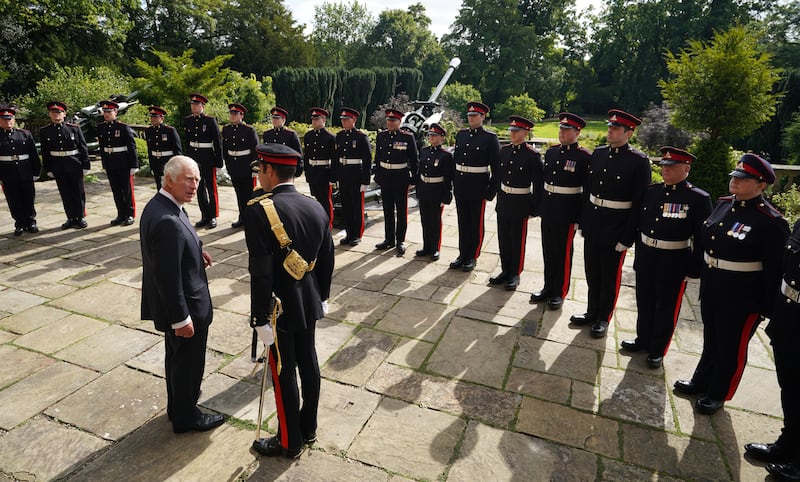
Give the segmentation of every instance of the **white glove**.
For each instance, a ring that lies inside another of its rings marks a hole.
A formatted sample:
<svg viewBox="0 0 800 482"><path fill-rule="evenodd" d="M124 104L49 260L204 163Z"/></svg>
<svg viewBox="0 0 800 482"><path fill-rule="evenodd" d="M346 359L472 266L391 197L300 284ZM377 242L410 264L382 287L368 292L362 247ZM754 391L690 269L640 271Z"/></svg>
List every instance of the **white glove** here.
<svg viewBox="0 0 800 482"><path fill-rule="evenodd" d="M366 192L369 186L370 185L361 185L360 188L360 192Z"/></svg>
<svg viewBox="0 0 800 482"><path fill-rule="evenodd" d="M38 180L39 178L39 176L33 176L33 180L34 182Z"/></svg>
<svg viewBox="0 0 800 482"><path fill-rule="evenodd" d="M336 186L336 182L329 182L330 186Z"/></svg>
<svg viewBox="0 0 800 482"><path fill-rule="evenodd" d="M47 172L48 177L53 178L54 178L54 173L52 172ZM85 173L89 171L84 170L84 174Z"/></svg>
<svg viewBox="0 0 800 482"><path fill-rule="evenodd" d="M252 176L253 180L254 179L258 177L258 174L254 172L253 172L251 176Z"/></svg>
<svg viewBox="0 0 800 482"><path fill-rule="evenodd" d="M82 174L87 175L90 171L89 169L85 169L81 171L84 173Z"/></svg>
<svg viewBox="0 0 800 482"><path fill-rule="evenodd" d="M327 300L323 300L321 303L322 307L322 311L324 316L328 314L329 312L329 306Z"/></svg>
<svg viewBox="0 0 800 482"><path fill-rule="evenodd" d="M263 342L265 346L271 346L274 342L274 337L272 329L270 325L264 325L260 326L257 326L254 328L256 331L259 339Z"/></svg>
<svg viewBox="0 0 800 482"><path fill-rule="evenodd" d="M615 247L615 251L618 252L623 252L627 250L628 248L628 247L618 242Z"/></svg>
<svg viewBox="0 0 800 482"><path fill-rule="evenodd" d="M139 169L137 168L131 168L129 172L132 177L136 172L138 172Z"/></svg>
<svg viewBox="0 0 800 482"><path fill-rule="evenodd" d="M440 207L443 208L445 207L445 203L440 203Z"/></svg>

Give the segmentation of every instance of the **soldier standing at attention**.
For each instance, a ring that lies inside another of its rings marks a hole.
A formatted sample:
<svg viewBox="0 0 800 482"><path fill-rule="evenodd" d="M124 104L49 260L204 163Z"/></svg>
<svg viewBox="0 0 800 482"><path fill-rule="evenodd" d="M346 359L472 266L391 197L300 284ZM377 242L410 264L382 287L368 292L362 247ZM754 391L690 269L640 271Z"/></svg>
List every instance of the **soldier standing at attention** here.
<svg viewBox="0 0 800 482"><path fill-rule="evenodd" d="M685 277L699 278L702 265L702 249L700 245L700 233L703 223L711 212L711 204L708 193L696 187L687 181L691 165L696 159L693 155L681 149L667 146L660 149L662 153L661 170L664 183L649 185L642 202L639 225L640 234L636 242L635 258L637 315L636 340L621 341L621 347L628 352L648 351L647 364L652 368L659 368L668 349L677 321L686 284Z"/></svg>
<svg viewBox="0 0 800 482"><path fill-rule="evenodd" d="M217 226L216 218L219 214L216 169L223 167L223 162L220 132L216 120L204 114L204 106L208 103L208 99L200 94L192 93L190 97L192 115L184 117L184 124L186 148L185 153L199 164L201 179L197 194L198 203L201 211L201 220L194 224L196 228L205 227L210 230Z"/></svg>
<svg viewBox="0 0 800 482"><path fill-rule="evenodd" d="M400 130L400 125L403 115L401 111L389 108L385 110L387 129L377 134L374 170L376 183L380 186L384 217L385 236L383 241L375 246L377 250L385 250L396 246L398 256L403 256L406 250L404 241L407 229L408 193L409 186L414 183L413 174L417 172L418 156L415 137L409 132Z"/></svg>
<svg viewBox="0 0 800 482"><path fill-rule="evenodd" d="M466 272L472 271L480 254L484 233L484 217L486 200L492 200L496 192L496 184L492 187L494 180L490 177L496 174L500 147L496 134L485 130L482 125L490 108L481 102L468 102L467 107L467 116L469 128L460 130L457 135L454 156L455 165L454 190L457 212L459 239L459 255L450 265L450 269L461 269Z"/></svg>
<svg viewBox="0 0 800 482"><path fill-rule="evenodd" d="M336 145L337 157L334 163L333 169L336 174L342 206L342 214L346 235L339 244L355 246L360 243L364 228L364 193L370 184L370 172L372 156L370 143L367 134L355 128L356 119L360 113L356 109L348 107L342 107L340 117L342 128L336 135Z"/></svg>
<svg viewBox="0 0 800 482"><path fill-rule="evenodd" d="M97 128L102 164L106 172L112 191L118 215L109 223L114 226L120 225L127 226L133 224L135 215L135 204L133 176L138 169L138 160L135 142L136 135L128 125L117 120L118 104L109 100L99 102L104 119Z"/></svg>
<svg viewBox="0 0 800 482"><path fill-rule="evenodd" d="M273 143L286 145L297 152L302 153L299 137L296 131L285 127L288 116L288 111L281 107L274 107L271 111L271 121L273 128L268 130L263 133L263 139L264 143ZM301 174L303 166L301 162L298 166L297 176Z"/></svg>
<svg viewBox="0 0 800 482"><path fill-rule="evenodd" d="M626 251L634 243L642 199L651 179L650 164L646 155L630 147L628 142L641 120L625 111L610 109L609 114L607 138L609 145L598 147L592 154L587 182L588 190L584 194L587 201L583 204L580 223L584 239L585 270L588 289L588 305L586 314L571 316L570 321L576 325L592 324L591 335L596 338L604 337L613 314L619 290L622 267Z"/></svg>
<svg viewBox="0 0 800 482"><path fill-rule="evenodd" d="M244 123L243 119L247 110L242 104L236 103L228 104L230 123L224 126L222 130L222 137L224 158L236 195L239 215L236 221L232 223L231 228L239 228L244 226L244 213L256 183L249 163L257 159L256 147L258 143L258 136L255 128Z"/></svg>
<svg viewBox="0 0 800 482"><path fill-rule="evenodd" d="M454 172L454 166L452 154L441 147L446 132L438 123L434 123L429 127L428 134L430 146L422 149L420 155L416 192L419 203L419 208L423 238L423 248L416 251L415 256L430 256L432 261L437 261L440 256L440 252L442 229L442 214L444 205L452 202L452 180Z"/></svg>
<svg viewBox="0 0 800 482"><path fill-rule="evenodd" d="M511 143L503 147L500 152L498 168L493 177L499 184L496 206L501 273L488 279L491 285L505 284L505 290L515 291L519 283L519 275L523 270L526 244L528 217L537 214L538 206L542 196L542 162L540 153L526 143L526 138L534 122L519 116L509 116L509 127Z"/></svg>
<svg viewBox="0 0 800 482"><path fill-rule="evenodd" d="M40 167L40 160L32 135L29 131L16 128L15 123L16 108L10 106L0 108L0 183L9 206L9 210L15 222L14 236L19 236L25 231L32 233L38 232L34 205L35 195L34 181L39 178Z"/></svg>
<svg viewBox="0 0 800 482"><path fill-rule="evenodd" d="M329 116L329 111L319 107L315 107L310 110L312 129L307 132L303 139L305 159L305 176L312 195L322 206L329 217L329 225L332 229L334 215L332 195L332 187L335 181L332 164L336 154L336 139L325 127L326 121Z"/></svg>
<svg viewBox="0 0 800 482"><path fill-rule="evenodd" d="M539 211L541 219L541 238L544 267L544 287L539 291L531 294L530 302L546 301L547 310L556 310L561 308L569 290L573 253L573 242L580 213L582 194L589 167L590 151L578 145L578 138L586 123L584 119L572 113L562 112L559 116L559 144L548 149L544 155L543 184L544 191Z"/></svg>
<svg viewBox="0 0 800 482"><path fill-rule="evenodd" d="M171 157L182 154L181 141L177 129L164 123L166 112L164 109L158 106L150 106L148 110L151 125L145 129L145 136L148 148L148 156L151 170L154 176L157 191L161 189L161 183L164 173L164 167L166 163Z"/></svg>
<svg viewBox="0 0 800 482"><path fill-rule="evenodd" d="M66 222L61 225L62 229L82 229L88 227L85 218L85 203L84 174L88 173L90 166L87 144L79 125L64 122L67 106L62 102L54 101L48 103L47 107L51 123L41 128L40 133L42 158L44 169L50 177L55 178L67 218Z"/></svg>

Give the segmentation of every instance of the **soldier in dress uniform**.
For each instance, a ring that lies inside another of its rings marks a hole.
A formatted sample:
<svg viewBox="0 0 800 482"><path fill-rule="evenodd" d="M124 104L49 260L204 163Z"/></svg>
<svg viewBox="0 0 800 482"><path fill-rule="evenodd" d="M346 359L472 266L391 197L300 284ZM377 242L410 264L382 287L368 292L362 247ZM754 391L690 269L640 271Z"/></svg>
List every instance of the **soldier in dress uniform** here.
<svg viewBox="0 0 800 482"><path fill-rule="evenodd" d="M275 106L271 111L271 121L273 128L268 130L263 133L263 139L264 143L273 143L285 145L302 154L302 150L299 137L296 131L285 127L288 116L288 111L281 107ZM298 169L296 173L296 177L301 176L303 169L303 164L302 159L298 164Z"/></svg>
<svg viewBox="0 0 800 482"><path fill-rule="evenodd" d="M0 107L0 165L0 183L8 203L10 212L15 222L14 236L19 236L25 231L32 233L38 232L34 205L35 195L34 181L39 178L40 168L40 160L32 134L26 130L15 128L15 121L16 109L12 106Z"/></svg>
<svg viewBox="0 0 800 482"><path fill-rule="evenodd" d="M641 120L626 112L612 108L609 113L607 137L609 145L599 147L592 153L580 220L584 243L585 270L588 288L588 305L586 314L571 316L570 321L576 325L591 324L591 336L598 338L604 337L615 308L626 250L634 243L642 198L651 180L650 164L646 155L630 147L628 141Z"/></svg>
<svg viewBox="0 0 800 482"><path fill-rule="evenodd" d="M794 355L800 335L800 256L800 219L795 224L783 251L782 278L771 318L766 330L772 344L783 413L783 426L781 434L774 443L749 443L745 445L746 455L759 461L767 463L767 471L782 480L800 480L800 367Z"/></svg>
<svg viewBox="0 0 800 482"><path fill-rule="evenodd" d="M452 181L454 173L454 164L452 154L441 146L446 135L445 129L436 122L429 126L428 135L430 146L422 149L420 153L416 189L416 193L419 203L419 210L422 227L423 247L415 252L415 256L430 256L432 261L437 261L440 256L442 229L442 214L445 204L450 204L452 200Z"/></svg>
<svg viewBox="0 0 800 482"><path fill-rule="evenodd" d="M305 176L312 195L322 206L329 217L329 226L332 227L334 214L332 195L335 178L332 169L332 164L336 154L336 139L325 127L326 121L329 116L329 111L319 107L314 107L310 111L312 129L305 134L303 139Z"/></svg>
<svg viewBox="0 0 800 482"><path fill-rule="evenodd" d="M184 139L186 143L184 152L198 163L200 169L201 179L197 195L198 202L201 212L201 220L195 223L196 227L206 227L211 230L217 226L216 219L219 215L218 196L216 176L216 169L223 167L223 161L220 132L215 118L204 115L204 107L209 100L201 94L193 93L190 97L192 115L184 117Z"/></svg>
<svg viewBox="0 0 800 482"><path fill-rule="evenodd" d="M79 125L64 122L67 106L62 102L54 101L47 104L47 108L51 123L41 128L40 133L42 160L45 172L55 179L63 204L67 220L61 227L65 229L73 228L78 229L87 228L87 223L85 219L85 202L84 175L89 172L90 164L87 145Z"/></svg>
<svg viewBox="0 0 800 482"><path fill-rule="evenodd" d="M112 191L118 215L109 223L113 226L120 225L126 226L133 224L135 215L134 175L138 168L138 160L135 141L136 134L128 125L117 120L118 103L108 100L99 102L104 119L97 128L102 165L106 172Z"/></svg>
<svg viewBox="0 0 800 482"><path fill-rule="evenodd" d="M384 240L376 245L376 249L385 250L396 246L398 256L403 256L406 250L404 241L407 229L408 194L409 186L414 183L413 176L417 171L418 155L415 136L407 131L399 129L403 115L401 111L390 108L385 110L387 128L377 134L374 165L375 181L381 188L381 197L383 206L385 235Z"/></svg>
<svg viewBox="0 0 800 482"><path fill-rule="evenodd" d="M536 149L527 144L526 138L533 126L533 122L525 118L514 115L509 118L509 128L511 143L500 149L498 168L493 177L498 183L496 210L497 216L499 251L502 272L489 278L489 284L494 285L505 284L505 289L511 291L516 290L519 283L519 276L524 266L528 219L533 215L538 215L538 208L542 195L543 176L541 155Z"/></svg>
<svg viewBox="0 0 800 482"><path fill-rule="evenodd" d="M539 213L541 218L541 238L544 267L544 287L539 291L531 294L530 302L546 301L546 307L550 310L560 309L569 290L573 255L573 241L579 219L583 189L588 171L591 151L578 145L578 136L587 123L584 119L574 113L562 112L559 116L559 144L548 149L544 155L543 192Z"/></svg>
<svg viewBox="0 0 800 482"><path fill-rule="evenodd" d="M164 167L166 163L171 157L182 154L181 140L179 135L177 129L164 123L165 116L167 112L162 108L158 106L149 106L148 111L151 125L145 129L145 136L148 148L148 156L151 170L154 176L157 190L161 190L161 183L164 173Z"/></svg>
<svg viewBox="0 0 800 482"><path fill-rule="evenodd" d="M450 269L461 269L466 272L472 271L480 254L484 233L484 217L486 201L492 201L496 192L496 182L491 178L496 174L500 149L497 135L483 128L483 123L489 111L489 107L480 102L468 102L467 107L467 116L469 127L461 130L457 133L454 155L455 166L454 187L459 233L459 255L450 265Z"/></svg>
<svg viewBox="0 0 800 482"><path fill-rule="evenodd" d="M686 181L692 164L696 157L682 149L667 146L661 148L662 158L660 162L663 182L649 186L642 201L634 262L636 277L636 294L637 308L636 339L621 341L621 348L632 353L643 350L648 351L647 364L652 368L659 368L668 349L677 321L686 284L686 277L699 278L702 265L702 249L700 245L700 231L712 208L709 194Z"/></svg>
<svg viewBox="0 0 800 482"><path fill-rule="evenodd" d="M355 246L360 243L364 228L364 193L369 186L372 155L370 143L367 134L355 128L356 119L360 113L356 109L349 107L342 107L340 117L342 128L336 135L336 150L337 156L334 160L333 170L337 178L342 206L342 214L346 235L339 244Z"/></svg>
<svg viewBox="0 0 800 482"><path fill-rule="evenodd" d="M236 195L239 215L236 221L231 224L232 228L239 228L244 226L244 213L255 186L255 180L250 165L252 161L257 159L256 147L258 143L258 136L255 128L244 123L244 115L248 110L240 103L232 103L228 105L230 119L230 123L224 126L222 130L222 137L224 158Z"/></svg>
<svg viewBox="0 0 800 482"><path fill-rule="evenodd" d="M734 396L746 365L749 341L763 317L771 317L776 295L781 285L783 249L789 234L788 222L763 196L763 191L775 181L775 174L770 163L757 155L748 153L742 156L730 175L729 190L732 195L720 198L710 216L704 222L700 236L705 265L701 273L700 296L704 338L702 354L691 380L679 380L674 384L675 392L686 395L705 395L694 403L698 413L713 414Z"/></svg>

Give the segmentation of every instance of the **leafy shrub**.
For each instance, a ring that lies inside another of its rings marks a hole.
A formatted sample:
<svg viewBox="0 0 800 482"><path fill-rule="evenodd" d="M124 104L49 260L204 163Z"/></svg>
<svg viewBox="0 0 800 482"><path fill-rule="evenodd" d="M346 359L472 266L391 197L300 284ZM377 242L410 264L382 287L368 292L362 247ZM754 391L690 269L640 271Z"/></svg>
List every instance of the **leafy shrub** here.
<svg viewBox="0 0 800 482"><path fill-rule="evenodd" d="M647 150L654 151L658 150L661 146L672 146L685 149L692 141L692 135L687 131L678 128L670 123L670 117L671 113L666 104L662 103L659 107L652 103L644 113L642 125L636 131L638 140Z"/></svg>
<svg viewBox="0 0 800 482"><path fill-rule="evenodd" d="M783 214L791 226L800 218L800 191L797 186L793 184L785 191L775 194L771 197L771 201Z"/></svg>
<svg viewBox="0 0 800 482"><path fill-rule="evenodd" d="M705 190L711 195L712 200L729 193L728 189L729 175L735 164L730 146L720 139L707 138L696 141L688 150L697 157L697 161L693 163L689 178L692 183Z"/></svg>
<svg viewBox="0 0 800 482"><path fill-rule="evenodd" d="M545 115L545 111L539 108L535 100L526 93L509 97L506 101L496 106L494 113L493 118L499 122L505 122L508 117L512 115L516 115L521 116L535 122L541 121Z"/></svg>

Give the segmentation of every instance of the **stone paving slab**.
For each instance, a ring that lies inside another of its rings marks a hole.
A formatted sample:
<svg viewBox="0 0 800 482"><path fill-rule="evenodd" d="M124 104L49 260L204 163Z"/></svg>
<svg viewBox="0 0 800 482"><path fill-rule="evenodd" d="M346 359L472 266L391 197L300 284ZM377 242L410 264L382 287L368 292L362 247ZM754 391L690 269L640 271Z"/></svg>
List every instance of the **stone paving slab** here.
<svg viewBox="0 0 800 482"><path fill-rule="evenodd" d="M421 340L407 339L403 338L398 343L386 359L388 363L409 367L416 369L420 369L436 345Z"/></svg>
<svg viewBox="0 0 800 482"><path fill-rule="evenodd" d="M676 482L683 479L676 478L654 471L617 461L617 460L602 458L603 470L602 476L597 480L612 482L616 482L624 480L662 482Z"/></svg>
<svg viewBox="0 0 800 482"><path fill-rule="evenodd" d="M334 453L347 451L378 405L382 397L373 393L323 379L321 383L321 392L317 434L319 439L316 444L325 450Z"/></svg>
<svg viewBox="0 0 800 482"><path fill-rule="evenodd" d="M126 361L126 365L137 370L147 372L157 376L161 378L165 378L165 351L163 337L162 335L159 342L145 351ZM206 350L204 377L212 373L224 363L225 359L223 355L217 352Z"/></svg>
<svg viewBox="0 0 800 482"><path fill-rule="evenodd" d="M213 321L209 328L209 333L207 345L209 349L232 355L239 354L244 346L249 348L252 338L252 329L249 325L249 317L242 314L220 310L215 308Z"/></svg>
<svg viewBox="0 0 800 482"><path fill-rule="evenodd" d="M65 363L59 362L50 365L36 372L13 385L0 391L0 404L3 408L0 412L0 428L8 430L49 407L54 403L82 387L98 376L95 372Z"/></svg>
<svg viewBox="0 0 800 482"><path fill-rule="evenodd" d="M258 419L260 380L261 373L259 371L258 384L242 381L217 373L213 373L204 379L202 386L202 393L198 404L213 411L256 424ZM274 394L270 389L272 380L268 381L264 396L263 418L267 418L275 411Z"/></svg>
<svg viewBox="0 0 800 482"><path fill-rule="evenodd" d="M569 378L513 367L506 385L506 389L514 392L539 398L562 404L567 404L570 399L572 382Z"/></svg>
<svg viewBox="0 0 800 482"><path fill-rule="evenodd" d="M91 382L45 411L47 415L88 431L107 440L119 440L130 432L135 430L167 406L165 380L126 367L120 366Z"/></svg>
<svg viewBox="0 0 800 482"><path fill-rule="evenodd" d="M455 309L441 304L411 299L400 299L374 327L379 330L431 342L437 341L442 335L454 313Z"/></svg>
<svg viewBox="0 0 800 482"><path fill-rule="evenodd" d="M348 453L349 456L368 464L383 467L406 476L432 480L440 476L445 470L464 431L466 423L457 417L438 412L428 410L396 400L383 399L362 431L357 437Z"/></svg>
<svg viewBox="0 0 800 482"><path fill-rule="evenodd" d="M134 327L141 322L141 294L139 290L115 284L108 281L103 281L51 302L51 305L60 308L111 322ZM113 298L109 299L109 293L114 293Z"/></svg>
<svg viewBox="0 0 800 482"><path fill-rule="evenodd" d="M2 283L30 293L39 293L45 288L83 272L98 267L85 263L67 259L56 258L40 262L32 262L3 272Z"/></svg>
<svg viewBox="0 0 800 482"><path fill-rule="evenodd" d="M0 290L0 296L3 300L3 311L10 313L18 313L25 310L47 301L45 298L12 288L4 288Z"/></svg>
<svg viewBox="0 0 800 482"><path fill-rule="evenodd" d="M362 328L322 367L321 372L327 378L357 386L363 386L375 370L382 362L397 342L397 337L369 329Z"/></svg>
<svg viewBox="0 0 800 482"><path fill-rule="evenodd" d="M225 279L217 279L209 282L209 288L213 303L215 308L224 310L244 315L244 320L249 319L250 307L250 284L235 280Z"/></svg>
<svg viewBox="0 0 800 482"><path fill-rule="evenodd" d="M676 428L670 402L662 379L644 376L634 372L603 368L600 375L602 382L600 386L600 413L605 416L634 422L668 430L674 432Z"/></svg>
<svg viewBox="0 0 800 482"><path fill-rule="evenodd" d="M598 355L596 351L581 347L550 342L537 338L521 337L519 341L519 349L516 353L513 362L514 366L574 379L594 384L597 379L599 367L598 362Z"/></svg>
<svg viewBox="0 0 800 482"><path fill-rule="evenodd" d="M70 474L85 460L94 456L108 446L109 442L82 431L49 420L40 416L0 437L0 467L5 474L9 474L16 480L55 480Z"/></svg>
<svg viewBox="0 0 800 482"><path fill-rule="evenodd" d="M4 388L12 383L22 379L52 364L55 360L37 353L7 345L0 345L0 358L3 364L3 369L0 373L0 388Z"/></svg>
<svg viewBox="0 0 800 482"><path fill-rule="evenodd" d="M71 345L76 342L103 330L110 325L84 316L73 314L31 332L16 339L14 343L19 346L45 353L53 353Z"/></svg>
<svg viewBox="0 0 800 482"><path fill-rule="evenodd" d="M330 359L332 355L342 347L346 341L350 339L356 330L355 326L330 320L325 318L318 321L316 327L316 348L319 364L322 365Z"/></svg>
<svg viewBox="0 0 800 482"><path fill-rule="evenodd" d="M118 275L124 274L131 270L141 266L141 260L125 256L127 257L116 257L109 260L100 265L92 266L88 269L70 278L63 281L64 284L78 288L92 285Z"/></svg>
<svg viewBox="0 0 800 482"><path fill-rule="evenodd" d="M307 482L312 480L322 482L357 481L381 482L386 481L398 481L403 479L393 477L385 471L352 460L321 452L308 452L299 459L294 461L278 458L259 458L257 467L251 476L249 480L258 481L294 482Z"/></svg>
<svg viewBox="0 0 800 482"><path fill-rule="evenodd" d="M147 350L159 342L160 338L152 334L115 325L110 325L102 330L54 354L57 358L101 372L106 372Z"/></svg>
<svg viewBox="0 0 800 482"><path fill-rule="evenodd" d="M398 300L397 296L380 293L354 288L345 288L338 284L339 280L335 280L336 285L332 286L331 295L329 302L330 310L327 317L331 319L370 326L374 326L391 308Z"/></svg>
<svg viewBox="0 0 800 482"><path fill-rule="evenodd" d="M38 305L29 309L0 320L0 329L7 330L19 334L26 334L41 327L66 317L71 313L44 305Z"/></svg>
<svg viewBox="0 0 800 482"><path fill-rule="evenodd" d="M763 463L744 457L744 445L750 442L773 443L781 433L782 420L759 414L737 410L725 410L719 417L715 417L713 422L717 431L725 459L732 472L734 480L762 480L766 474L765 468Z"/></svg>

